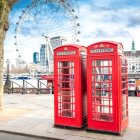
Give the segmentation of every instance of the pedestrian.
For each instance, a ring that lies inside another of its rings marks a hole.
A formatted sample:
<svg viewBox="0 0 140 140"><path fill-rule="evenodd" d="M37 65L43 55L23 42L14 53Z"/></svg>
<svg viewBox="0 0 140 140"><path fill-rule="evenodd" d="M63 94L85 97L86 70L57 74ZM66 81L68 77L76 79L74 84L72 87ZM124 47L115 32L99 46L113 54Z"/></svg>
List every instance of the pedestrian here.
<svg viewBox="0 0 140 140"><path fill-rule="evenodd" d="M52 86L50 84L48 88L49 90L49 94L52 94Z"/></svg>
<svg viewBox="0 0 140 140"><path fill-rule="evenodd" d="M54 86L52 86L52 94L54 94Z"/></svg>

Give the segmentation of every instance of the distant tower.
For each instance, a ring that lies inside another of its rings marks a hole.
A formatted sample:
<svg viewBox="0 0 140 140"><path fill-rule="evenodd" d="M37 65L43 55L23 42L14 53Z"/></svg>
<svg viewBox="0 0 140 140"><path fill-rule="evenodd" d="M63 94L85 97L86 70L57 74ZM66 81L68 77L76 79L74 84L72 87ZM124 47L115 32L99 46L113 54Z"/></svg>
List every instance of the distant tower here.
<svg viewBox="0 0 140 140"><path fill-rule="evenodd" d="M133 40L132 42L131 55L131 60L133 63L132 64L132 68L131 68L134 73L136 66L136 65L134 61L135 57L136 50L135 47L135 42Z"/></svg>
<svg viewBox="0 0 140 140"><path fill-rule="evenodd" d="M48 66L47 53L47 46L44 44L42 44L40 50L40 65L45 67Z"/></svg>
<svg viewBox="0 0 140 140"><path fill-rule="evenodd" d="M132 45L131 52L134 53L136 52L135 46L135 42L133 41L132 40Z"/></svg>
<svg viewBox="0 0 140 140"><path fill-rule="evenodd" d="M39 62L39 53L38 52L34 52L33 55L33 62L34 64L38 64Z"/></svg>
<svg viewBox="0 0 140 140"><path fill-rule="evenodd" d="M136 42L132 41L131 54L131 56L132 60L135 56L136 51L135 47L135 43Z"/></svg>

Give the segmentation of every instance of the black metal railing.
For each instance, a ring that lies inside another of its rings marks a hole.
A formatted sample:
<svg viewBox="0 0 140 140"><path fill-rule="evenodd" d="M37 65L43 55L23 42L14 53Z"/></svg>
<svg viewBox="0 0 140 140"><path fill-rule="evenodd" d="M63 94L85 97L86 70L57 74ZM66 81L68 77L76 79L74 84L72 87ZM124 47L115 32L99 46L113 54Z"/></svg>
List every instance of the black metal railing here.
<svg viewBox="0 0 140 140"><path fill-rule="evenodd" d="M45 85L42 81L38 80L37 81L37 86L35 86L31 83L29 81L23 80L22 79L22 83L21 85L14 81L11 81L11 87L8 92L9 93L15 93L30 94L45 94L49 93L49 90L47 86L47 82Z"/></svg>
<svg viewBox="0 0 140 140"><path fill-rule="evenodd" d="M12 93L22 93L23 91L23 86L22 86L17 83L13 81L11 81L11 89L9 89L9 92ZM15 84L17 87L14 87Z"/></svg>
<svg viewBox="0 0 140 140"><path fill-rule="evenodd" d="M49 93L49 90L48 88L47 85L42 82L39 79L37 83L38 84L37 87L38 87L38 94L42 93L41 94ZM44 87L41 86L43 85ZM45 87L45 88L44 88Z"/></svg>

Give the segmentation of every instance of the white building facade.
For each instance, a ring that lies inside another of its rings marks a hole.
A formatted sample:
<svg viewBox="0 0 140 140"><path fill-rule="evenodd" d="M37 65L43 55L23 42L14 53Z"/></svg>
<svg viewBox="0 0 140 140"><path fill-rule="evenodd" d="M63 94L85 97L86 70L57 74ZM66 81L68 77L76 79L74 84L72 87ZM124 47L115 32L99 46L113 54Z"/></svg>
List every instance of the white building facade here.
<svg viewBox="0 0 140 140"><path fill-rule="evenodd" d="M140 51L136 51L135 55L132 56L132 55L131 51L127 51L126 53L125 51L125 56L127 57L128 65L128 73L140 73Z"/></svg>
<svg viewBox="0 0 140 140"><path fill-rule="evenodd" d="M124 51L124 55L127 57L128 67L128 74L140 74L140 50L137 50L136 52L135 48L135 44L133 40L132 44L132 48L131 51Z"/></svg>
<svg viewBox="0 0 140 140"><path fill-rule="evenodd" d="M53 50L58 47L66 44L67 42L66 38L61 36L58 36L50 38L50 44L52 48L52 50ZM54 61L53 63L54 58L53 60L53 56L51 52L51 50L49 54L50 56L49 55L50 61L50 68L53 73L53 69Z"/></svg>

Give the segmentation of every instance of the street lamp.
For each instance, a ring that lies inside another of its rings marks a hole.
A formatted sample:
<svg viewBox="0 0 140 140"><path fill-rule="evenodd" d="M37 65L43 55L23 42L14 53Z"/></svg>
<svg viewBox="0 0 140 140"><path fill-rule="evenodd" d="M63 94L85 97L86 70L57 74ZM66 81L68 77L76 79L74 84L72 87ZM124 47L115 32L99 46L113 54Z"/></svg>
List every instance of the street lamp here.
<svg viewBox="0 0 140 140"><path fill-rule="evenodd" d="M10 63L9 59L6 60L7 68L7 76L6 81L10 82L9 81L9 67Z"/></svg>
<svg viewBox="0 0 140 140"><path fill-rule="evenodd" d="M9 73L9 67L10 63L9 59L6 60L7 68L7 75L4 88L6 92L10 93L9 92L11 91L9 91L11 87L11 83Z"/></svg>

